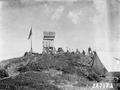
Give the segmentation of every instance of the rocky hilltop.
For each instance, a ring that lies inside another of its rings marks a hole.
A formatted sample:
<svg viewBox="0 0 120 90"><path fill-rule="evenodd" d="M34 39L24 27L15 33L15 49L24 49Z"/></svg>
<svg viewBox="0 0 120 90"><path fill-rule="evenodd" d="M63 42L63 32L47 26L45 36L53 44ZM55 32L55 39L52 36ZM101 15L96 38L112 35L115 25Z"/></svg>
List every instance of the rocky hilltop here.
<svg viewBox="0 0 120 90"><path fill-rule="evenodd" d="M61 52L54 54L42 54L27 52L24 55L24 56L7 60L1 62L0 65L0 89L15 90L81 90L78 88L83 87L90 87L96 82L100 82L104 80L105 79L105 75L107 72L107 71L100 61L98 56L96 52L94 52L96 51L92 52L87 55L83 52L84 53L68 52Z"/></svg>

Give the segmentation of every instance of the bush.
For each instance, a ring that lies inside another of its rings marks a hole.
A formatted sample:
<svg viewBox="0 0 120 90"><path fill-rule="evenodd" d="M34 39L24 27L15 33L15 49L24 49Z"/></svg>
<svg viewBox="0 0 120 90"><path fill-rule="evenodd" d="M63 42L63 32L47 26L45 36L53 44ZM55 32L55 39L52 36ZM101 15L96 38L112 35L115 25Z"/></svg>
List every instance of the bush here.
<svg viewBox="0 0 120 90"><path fill-rule="evenodd" d="M0 69L0 78L8 77L9 76L7 72L3 69Z"/></svg>

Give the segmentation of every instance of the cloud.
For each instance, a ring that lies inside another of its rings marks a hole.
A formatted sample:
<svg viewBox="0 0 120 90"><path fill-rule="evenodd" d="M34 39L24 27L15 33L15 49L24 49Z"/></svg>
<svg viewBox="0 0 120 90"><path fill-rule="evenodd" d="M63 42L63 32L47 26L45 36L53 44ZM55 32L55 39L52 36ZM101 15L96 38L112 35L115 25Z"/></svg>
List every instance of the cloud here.
<svg viewBox="0 0 120 90"><path fill-rule="evenodd" d="M77 0L34 0L37 1L54 1L58 2L61 1L70 2L79 1Z"/></svg>
<svg viewBox="0 0 120 90"><path fill-rule="evenodd" d="M60 19L61 16L64 10L64 8L65 7L61 6L57 8L53 14L52 17L53 20L57 20Z"/></svg>
<svg viewBox="0 0 120 90"><path fill-rule="evenodd" d="M78 24L78 23L83 21L83 22L87 22L91 21L89 22L93 21L94 16L98 15L97 14L95 7L92 6L94 5L89 5L91 6L87 6L80 8L79 8L69 11L67 17L68 15L68 17L74 24ZM86 21L86 20L87 20L88 21Z"/></svg>
<svg viewBox="0 0 120 90"><path fill-rule="evenodd" d="M70 18L74 24L77 24L79 21L79 19L82 14L82 12L80 10L79 12L69 11L68 16L69 20Z"/></svg>
<svg viewBox="0 0 120 90"><path fill-rule="evenodd" d="M44 10L45 14L50 15L52 12L53 14L54 9L54 7L53 9L50 5L49 7L48 4L44 4Z"/></svg>
<svg viewBox="0 0 120 90"><path fill-rule="evenodd" d="M22 3L32 1L30 0L21 0Z"/></svg>

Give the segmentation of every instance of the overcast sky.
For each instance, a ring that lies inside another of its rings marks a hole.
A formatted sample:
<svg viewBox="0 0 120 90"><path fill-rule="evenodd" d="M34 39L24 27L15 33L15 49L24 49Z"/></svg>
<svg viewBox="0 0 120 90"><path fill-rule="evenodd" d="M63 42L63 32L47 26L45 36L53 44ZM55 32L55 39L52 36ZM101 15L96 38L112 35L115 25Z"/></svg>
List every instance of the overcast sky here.
<svg viewBox="0 0 120 90"><path fill-rule="evenodd" d="M83 49L87 50L87 49L90 45L94 51L95 49L98 53L102 62L108 68L106 69L114 71L116 70L120 70L120 64L113 59L113 57L119 57L120 48L118 44L120 45L118 37L119 37L119 25L119 16L118 12L119 5L115 3L113 0L106 2L106 0L70 0L72 1L66 0L56 0L58 1L52 0L54 1L48 0L6 0L0 2L0 18L1 22L0 27L0 60L11 58L18 57L23 55L25 51L29 51L30 49L30 41L26 38L28 38L29 31L32 26L33 30L33 51L41 53L42 49L42 40L43 36L42 35L43 31L55 31L56 33L55 43L54 43L56 47L63 47L65 50L67 47L75 50L77 47L81 52ZM114 4L111 4L111 2L114 2ZM113 15L113 12L117 13ZM118 6L118 7L114 7L114 6Z"/></svg>

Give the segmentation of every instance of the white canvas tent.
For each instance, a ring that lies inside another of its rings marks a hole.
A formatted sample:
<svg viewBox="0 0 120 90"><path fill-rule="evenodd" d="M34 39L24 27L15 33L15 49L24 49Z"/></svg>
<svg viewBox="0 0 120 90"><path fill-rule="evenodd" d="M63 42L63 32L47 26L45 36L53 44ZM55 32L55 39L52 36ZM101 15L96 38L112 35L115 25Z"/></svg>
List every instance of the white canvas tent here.
<svg viewBox="0 0 120 90"><path fill-rule="evenodd" d="M108 71L107 70L100 60L96 52L94 54L93 60L93 64L92 68L94 69L95 73L101 75L105 75Z"/></svg>

